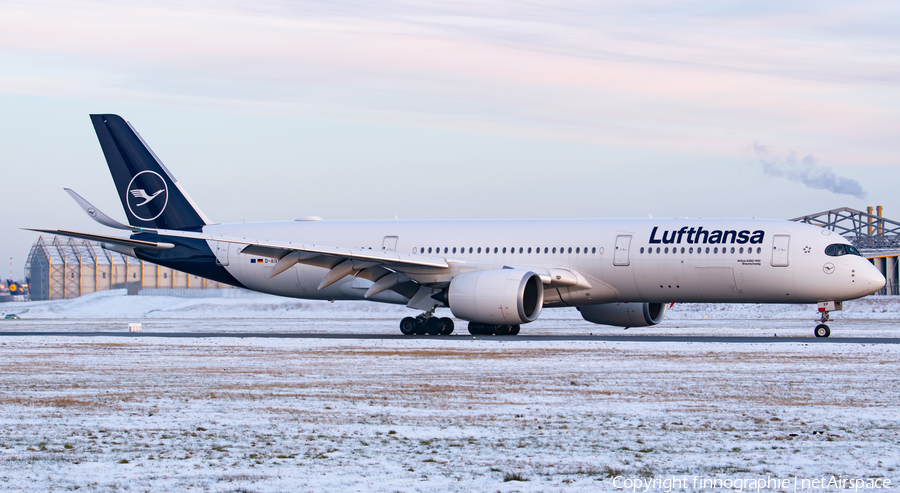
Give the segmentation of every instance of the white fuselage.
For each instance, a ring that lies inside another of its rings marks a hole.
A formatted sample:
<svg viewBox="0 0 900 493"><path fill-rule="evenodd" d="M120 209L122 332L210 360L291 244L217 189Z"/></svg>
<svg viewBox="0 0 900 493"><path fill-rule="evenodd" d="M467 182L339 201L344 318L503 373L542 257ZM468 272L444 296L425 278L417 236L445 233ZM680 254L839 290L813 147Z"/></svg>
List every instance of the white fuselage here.
<svg viewBox="0 0 900 493"><path fill-rule="evenodd" d="M808 225L784 221L737 219L575 219L563 220L298 221L207 225L203 233L233 237L261 238L419 254L445 258L451 267L438 272L431 268L410 276L422 284L448 282L459 273L505 267L527 269L543 275L570 274L578 278L578 285L546 285L544 306L576 306L618 301L657 302L809 303L859 298L883 288L884 278L868 260L857 255L827 256L825 246L849 242L831 231ZM306 299L360 299L372 282L352 276L321 290L317 288L329 269L300 264L273 278L268 277L276 260L241 253L242 245L208 242L229 273L248 288L263 292ZM406 304L406 299L388 290L371 300Z"/></svg>

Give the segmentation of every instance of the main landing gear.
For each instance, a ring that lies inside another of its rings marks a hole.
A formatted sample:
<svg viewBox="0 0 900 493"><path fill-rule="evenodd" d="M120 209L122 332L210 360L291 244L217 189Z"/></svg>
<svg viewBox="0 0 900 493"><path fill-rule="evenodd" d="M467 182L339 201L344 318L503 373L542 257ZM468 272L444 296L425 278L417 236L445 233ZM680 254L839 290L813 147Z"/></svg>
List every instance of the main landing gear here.
<svg viewBox="0 0 900 493"><path fill-rule="evenodd" d="M468 329L469 333L473 335L518 335L520 329L520 325L498 325L482 324L474 322L469 322Z"/></svg>
<svg viewBox="0 0 900 493"><path fill-rule="evenodd" d="M400 330L405 335L450 335L454 329L454 323L452 319L444 317L435 317L432 310L416 317L406 317L400 321Z"/></svg>
<svg viewBox="0 0 900 493"><path fill-rule="evenodd" d="M452 319L444 317L437 317L433 316L434 309L415 317L406 317L401 320L400 325L401 332L405 335L450 335L454 329L454 323ZM498 335L502 336L511 335L518 335L520 330L520 325L499 325L483 324L469 321L468 328L469 333L473 335Z"/></svg>

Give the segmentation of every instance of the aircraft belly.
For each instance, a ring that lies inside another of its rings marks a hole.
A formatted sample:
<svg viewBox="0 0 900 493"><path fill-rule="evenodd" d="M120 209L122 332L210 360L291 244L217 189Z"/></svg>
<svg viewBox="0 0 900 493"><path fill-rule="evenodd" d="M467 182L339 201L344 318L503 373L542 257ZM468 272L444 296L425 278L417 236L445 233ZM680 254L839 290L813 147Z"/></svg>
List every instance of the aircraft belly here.
<svg viewBox="0 0 900 493"><path fill-rule="evenodd" d="M359 299L347 295L342 290L342 285L348 283L349 279L340 281L321 290L316 289L328 270L323 268L298 264L290 268L286 271L270 279L269 275L278 260L244 255L232 250L226 269L248 289L265 293L295 298L332 300ZM239 248L239 245L232 245L233 249Z"/></svg>

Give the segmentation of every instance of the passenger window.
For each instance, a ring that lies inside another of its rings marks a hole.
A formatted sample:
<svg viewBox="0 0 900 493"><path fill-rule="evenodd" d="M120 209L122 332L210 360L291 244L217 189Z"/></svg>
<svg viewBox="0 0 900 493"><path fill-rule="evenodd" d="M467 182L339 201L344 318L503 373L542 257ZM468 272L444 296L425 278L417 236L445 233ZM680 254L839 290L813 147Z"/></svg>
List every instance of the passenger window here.
<svg viewBox="0 0 900 493"><path fill-rule="evenodd" d="M575 252L576 254L580 253L580 247L578 247L577 249L576 247L576 252Z"/></svg>
<svg viewBox="0 0 900 493"><path fill-rule="evenodd" d="M454 254L456 254L457 250L457 248L455 247L453 247L452 252Z"/></svg>
<svg viewBox="0 0 900 493"><path fill-rule="evenodd" d="M414 254L417 253L418 249L419 248L415 247L414 246L413 251Z"/></svg>
<svg viewBox="0 0 900 493"><path fill-rule="evenodd" d="M761 247L757 247L757 254L760 254L761 252Z"/></svg>
<svg viewBox="0 0 900 493"><path fill-rule="evenodd" d="M568 249L568 253L570 254L572 253L572 249L570 246Z"/></svg>
<svg viewBox="0 0 900 493"><path fill-rule="evenodd" d="M596 247L592 247L592 252L590 253L596 253Z"/></svg>
<svg viewBox="0 0 900 493"><path fill-rule="evenodd" d="M482 252L482 248L480 247L478 247L477 252L478 253L480 254Z"/></svg>
<svg viewBox="0 0 900 493"><path fill-rule="evenodd" d="M522 254L524 250L522 247L519 247L519 253ZM529 248L529 252L530 254L530 250Z"/></svg>
<svg viewBox="0 0 900 493"><path fill-rule="evenodd" d="M690 246L689 251L688 253L692 254L693 252L693 247L691 247Z"/></svg>
<svg viewBox="0 0 900 493"><path fill-rule="evenodd" d="M544 247L544 253L547 254L548 252L548 247Z"/></svg>
<svg viewBox="0 0 900 493"><path fill-rule="evenodd" d="M669 252L669 248L667 246L664 250L664 253L668 254L667 253Z"/></svg>
<svg viewBox="0 0 900 493"><path fill-rule="evenodd" d="M735 248L734 247L730 247L732 248L730 249L732 254L735 252Z"/></svg>
<svg viewBox="0 0 900 493"><path fill-rule="evenodd" d="M645 249L643 248L645 247L641 247L640 249L640 253L643 254Z"/></svg>
<svg viewBox="0 0 900 493"><path fill-rule="evenodd" d="M448 247L444 247L444 252L446 255L449 251Z"/></svg>
<svg viewBox="0 0 900 493"><path fill-rule="evenodd" d="M681 252L682 254L685 253L685 248L683 247L681 247Z"/></svg>
<svg viewBox="0 0 900 493"><path fill-rule="evenodd" d="M503 253L505 254L507 251L506 247L505 246L502 250L502 254Z"/></svg>
<svg viewBox="0 0 900 493"><path fill-rule="evenodd" d="M555 254L556 252L556 247L553 247L552 252L553 253Z"/></svg>
<svg viewBox="0 0 900 493"><path fill-rule="evenodd" d="M429 254L432 253L432 248L430 247L429 246L428 251Z"/></svg>
<svg viewBox="0 0 900 493"><path fill-rule="evenodd" d="M710 248L708 247L706 247L705 253L709 254L710 252Z"/></svg>

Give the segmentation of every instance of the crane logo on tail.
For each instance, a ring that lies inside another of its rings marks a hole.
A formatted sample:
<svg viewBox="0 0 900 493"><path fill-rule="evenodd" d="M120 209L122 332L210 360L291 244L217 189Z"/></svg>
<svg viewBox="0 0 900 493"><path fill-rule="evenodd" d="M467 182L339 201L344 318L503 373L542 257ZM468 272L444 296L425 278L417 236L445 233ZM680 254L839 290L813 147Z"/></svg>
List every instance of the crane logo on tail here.
<svg viewBox="0 0 900 493"><path fill-rule="evenodd" d="M143 221L152 221L159 217L165 209L168 201L168 189L165 181L157 172L147 170L138 173L133 177L128 186L125 198L130 213L135 217ZM153 191L148 194L148 190Z"/></svg>
<svg viewBox="0 0 900 493"><path fill-rule="evenodd" d="M133 190L130 190L130 192L133 196L137 198L144 199L144 201L138 204L135 204L136 208L145 205L151 201L164 191L163 189L157 191L151 195L147 195L146 190L142 189L137 189Z"/></svg>

